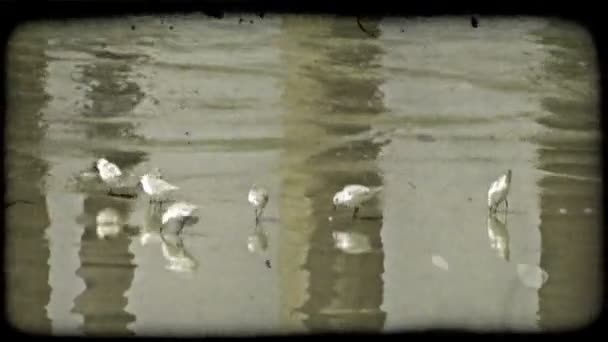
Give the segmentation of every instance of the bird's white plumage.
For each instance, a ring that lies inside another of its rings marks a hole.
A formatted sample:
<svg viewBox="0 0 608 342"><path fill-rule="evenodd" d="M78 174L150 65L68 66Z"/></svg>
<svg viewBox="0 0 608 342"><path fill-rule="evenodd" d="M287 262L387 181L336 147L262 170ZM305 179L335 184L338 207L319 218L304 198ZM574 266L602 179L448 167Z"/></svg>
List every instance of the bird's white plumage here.
<svg viewBox="0 0 608 342"><path fill-rule="evenodd" d="M248 194L248 202L254 207L256 224L257 225L259 221L268 202L269 198L268 191L264 188L258 187L255 183L251 188Z"/></svg>
<svg viewBox="0 0 608 342"><path fill-rule="evenodd" d="M169 192L179 189L179 187L171 184L155 175L150 174L146 174L141 177L141 181L142 187L145 193L153 197L158 197L163 195Z"/></svg>
<svg viewBox="0 0 608 342"><path fill-rule="evenodd" d="M488 191L488 207L493 210L501 203L506 199L510 189L510 184L511 180L510 171L506 172L508 173L502 175L496 180L492 183Z"/></svg>
<svg viewBox="0 0 608 342"><path fill-rule="evenodd" d="M269 197L267 190L263 188L258 187L254 185L250 190L248 194L248 202L253 206L256 208L261 208L263 209L268 201Z"/></svg>
<svg viewBox="0 0 608 342"><path fill-rule="evenodd" d="M100 158L96 163L96 167L99 173L100 178L107 183L112 183L117 181L122 175L120 168L116 165L110 162L104 158Z"/></svg>
<svg viewBox="0 0 608 342"><path fill-rule="evenodd" d="M370 187L372 188L366 186L353 184L354 185L347 185L340 191L335 194L333 200L334 205L339 205L349 207L356 207L368 201L374 197L378 192L382 190L382 187Z"/></svg>
<svg viewBox="0 0 608 342"><path fill-rule="evenodd" d="M180 219L185 218L191 216L196 209L199 207L191 203L183 202L177 202L170 205L167 209L163 214L162 219L162 224L166 223L170 220L175 218Z"/></svg>

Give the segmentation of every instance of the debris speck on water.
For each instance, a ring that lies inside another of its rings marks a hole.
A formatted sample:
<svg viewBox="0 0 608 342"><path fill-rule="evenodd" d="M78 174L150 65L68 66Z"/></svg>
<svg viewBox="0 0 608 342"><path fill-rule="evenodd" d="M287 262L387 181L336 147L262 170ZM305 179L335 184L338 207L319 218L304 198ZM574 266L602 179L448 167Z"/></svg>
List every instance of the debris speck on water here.
<svg viewBox="0 0 608 342"><path fill-rule="evenodd" d="M530 288L537 289L541 288L546 281L547 281L549 276L548 273L541 268L535 265L523 264L517 264L517 273L520 279L524 285Z"/></svg>
<svg viewBox="0 0 608 342"><path fill-rule="evenodd" d="M449 267L447 262L444 258L439 255L433 255L432 258L432 263L439 268L447 271Z"/></svg>
<svg viewBox="0 0 608 342"><path fill-rule="evenodd" d="M418 134L417 133L416 138L418 141L427 142L435 142L436 140L432 135L426 134Z"/></svg>

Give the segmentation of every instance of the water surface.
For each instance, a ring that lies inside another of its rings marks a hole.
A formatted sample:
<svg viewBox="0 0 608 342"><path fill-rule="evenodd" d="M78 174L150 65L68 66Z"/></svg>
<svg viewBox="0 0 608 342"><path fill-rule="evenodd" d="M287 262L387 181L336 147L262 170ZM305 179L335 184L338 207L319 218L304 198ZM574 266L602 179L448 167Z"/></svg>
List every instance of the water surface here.
<svg viewBox="0 0 608 342"><path fill-rule="evenodd" d="M600 193L597 65L591 39L580 27L548 19L488 17L473 29L467 18L404 19L390 18L361 22L373 36L360 30L355 19L323 17L249 17L229 16L221 20L191 14L184 17L142 17L30 23L19 28L10 40L8 60L7 166L6 225L8 313L13 325L26 331L59 334L116 335L250 334L360 330L379 332L449 327L477 330L546 330L575 328L597 316L600 301ZM200 205L199 220L179 237L161 240L157 215L143 195L135 199L108 196L98 181L85 182L79 175L102 156L137 176L159 166L166 179L182 188L173 197ZM381 195L360 210L361 220L352 220L350 210L332 211L331 197L345 185L354 183L385 187ZM488 217L486 199L488 184L508 169L514 170L508 212ZM267 187L271 199L258 230L245 196L253 183ZM120 225L98 225L98 216L118 218Z"/></svg>

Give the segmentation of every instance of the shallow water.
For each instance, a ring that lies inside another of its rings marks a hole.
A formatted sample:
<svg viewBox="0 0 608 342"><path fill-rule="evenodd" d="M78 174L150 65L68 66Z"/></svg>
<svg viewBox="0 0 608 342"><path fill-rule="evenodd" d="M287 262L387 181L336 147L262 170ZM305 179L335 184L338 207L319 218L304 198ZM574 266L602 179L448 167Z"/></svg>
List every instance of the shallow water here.
<svg viewBox="0 0 608 342"><path fill-rule="evenodd" d="M320 17L248 17L230 16L220 20L193 15L185 17L145 17L27 24L15 32L9 45L8 72L6 235L8 314L14 326L28 331L58 334L112 335L249 334L343 330L389 331L451 327L478 330L547 330L575 328L597 316L601 296L599 130L597 70L592 42L580 28L546 19L519 18L483 19L475 30L466 18L395 19L361 22L373 37L360 30L355 20ZM200 205L198 221L187 227L181 237L160 239L158 216L142 194L135 199L108 196L97 179L85 180L83 175L99 157L105 157L136 177L158 166L167 180L181 188L173 197ZM361 209L358 221L347 208L332 212L331 198L336 191L351 183L385 187L380 196ZM488 217L485 197L490 183L509 168L514 172L508 212ZM258 231L246 195L253 182L269 189L270 200ZM118 222L98 224L101 216Z"/></svg>

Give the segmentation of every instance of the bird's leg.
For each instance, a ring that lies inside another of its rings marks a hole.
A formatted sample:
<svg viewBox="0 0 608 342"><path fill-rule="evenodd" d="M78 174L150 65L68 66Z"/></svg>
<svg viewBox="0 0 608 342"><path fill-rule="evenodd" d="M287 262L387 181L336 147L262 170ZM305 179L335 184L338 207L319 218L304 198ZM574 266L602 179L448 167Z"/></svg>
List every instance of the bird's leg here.
<svg viewBox="0 0 608 342"><path fill-rule="evenodd" d="M355 207L354 209L352 218L355 219L359 210L359 207Z"/></svg>
<svg viewBox="0 0 608 342"><path fill-rule="evenodd" d="M508 211L508 201L506 197L505 198L505 204L506 208L505 211Z"/></svg>
<svg viewBox="0 0 608 342"><path fill-rule="evenodd" d="M182 218L181 223L179 230L177 231L177 235L181 234L182 231L184 227L185 223L185 219L183 219Z"/></svg>
<svg viewBox="0 0 608 342"><path fill-rule="evenodd" d="M254 208L254 212L256 227L259 223L258 209L256 208Z"/></svg>

